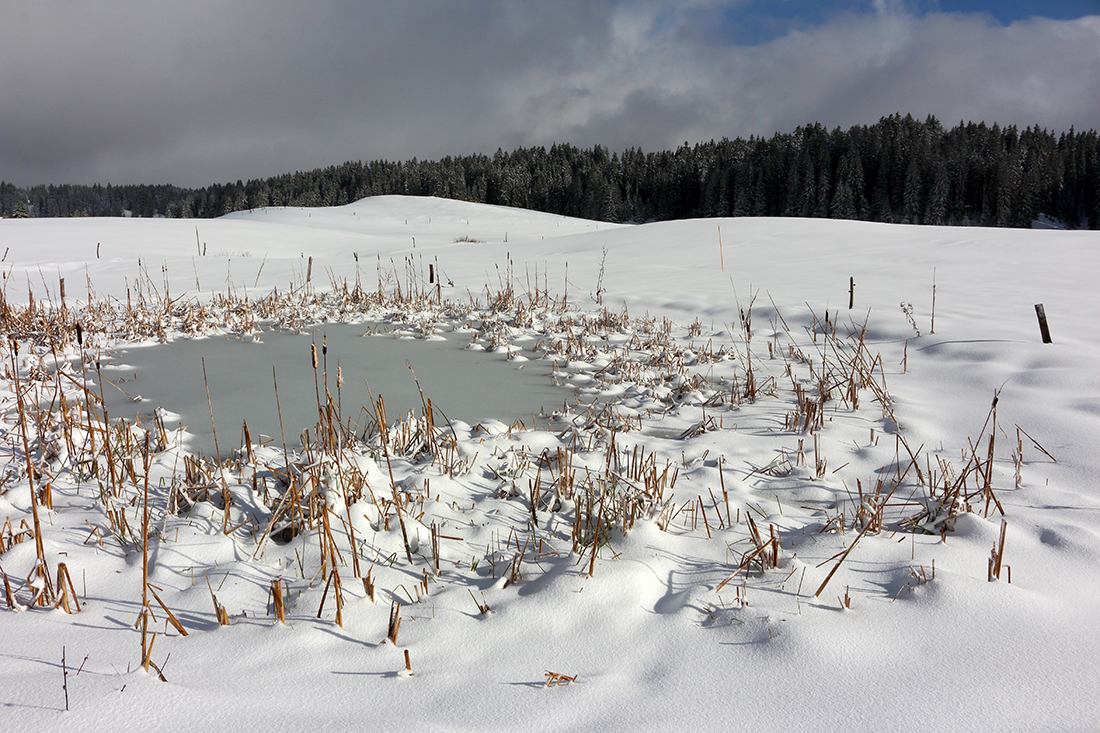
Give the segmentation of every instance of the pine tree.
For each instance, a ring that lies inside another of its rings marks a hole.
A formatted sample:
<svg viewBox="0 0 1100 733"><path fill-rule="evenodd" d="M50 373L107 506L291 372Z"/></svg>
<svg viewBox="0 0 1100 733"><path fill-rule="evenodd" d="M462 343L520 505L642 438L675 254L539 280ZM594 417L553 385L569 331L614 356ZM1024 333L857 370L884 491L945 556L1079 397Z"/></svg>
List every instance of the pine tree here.
<svg viewBox="0 0 1100 733"><path fill-rule="evenodd" d="M946 210L949 187L946 166L940 162L933 173L933 179L924 216L924 223L939 226L946 224Z"/></svg>
<svg viewBox="0 0 1100 733"><path fill-rule="evenodd" d="M921 219L922 177L917 158L913 156L906 170L903 199L904 202L901 223L906 224L921 224Z"/></svg>

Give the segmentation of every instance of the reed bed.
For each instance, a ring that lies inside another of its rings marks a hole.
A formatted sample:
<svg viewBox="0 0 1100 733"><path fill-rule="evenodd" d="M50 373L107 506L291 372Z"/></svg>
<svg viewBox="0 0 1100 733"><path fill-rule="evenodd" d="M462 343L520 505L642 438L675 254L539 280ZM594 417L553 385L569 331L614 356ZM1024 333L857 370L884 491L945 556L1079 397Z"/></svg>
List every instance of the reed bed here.
<svg viewBox="0 0 1100 733"><path fill-rule="evenodd" d="M33 539L34 556L2 570L7 607L82 609L69 567L46 553L41 512L66 512L52 488L64 484L67 498L92 497L85 542L142 555L141 665L154 668L152 622L162 614L181 637L189 633L150 581L150 546L175 542L167 528L202 519L258 562L268 553L293 551L296 559L254 589L280 625L307 617L302 593L318 600L307 616L344 626L347 612L372 613L377 594L391 600L386 639L396 648L404 607L421 605L437 583L464 585L484 620L491 606L468 585L487 576L504 590L545 572L544 563L570 557L574 573L591 579L618 555L614 547L641 523L729 548L712 581L716 594L738 580L737 607L747 603L748 581L772 583L790 562L795 539L785 537L780 521L731 491L726 481L755 482L757 494L794 479L819 484L838 481L826 438L834 415L863 414L897 425L882 358L867 342L867 325L813 313L805 333L793 332L772 302L773 333L753 331L754 298L738 308L736 324L718 345L698 321L685 327L604 307L583 312L538 286L519 289L509 263L497 287L464 302L450 302L407 261L379 275L377 290L338 280L317 291L311 280L259 297L230 290L203 298L171 298L168 280L154 283L145 272L125 301L88 294L87 301L55 304L29 293L26 306L0 299L0 324L10 337L2 344L4 420L15 427L3 447L1 493L29 489L29 513L5 517L0 528L0 560ZM321 321L383 319L429 337L442 323L469 328L482 347L507 351L518 335L536 334L536 352L556 365L554 379L599 393L623 389L632 399L563 408L549 428L476 426L476 435L460 435L422 391L420 412L391 417L381 396L366 408L367 419L353 423L340 408L338 370L332 395L326 341L311 348L318 420L296 445L262 445L247 430L238 456L226 460L183 454L158 419L144 426L111 419L105 406L101 361L110 348L127 341L213 332L248 335L263 327L298 328ZM1004 513L994 475L997 399L961 467L895 433L894 456L865 487L861 476L803 526L802 535L856 532L823 566L832 565L814 594L820 597L863 538L886 533L948 534L960 512ZM778 436L798 443L765 466L734 467L722 456L687 459L687 447L746 415L763 409L777 416ZM500 516L484 549L471 552L461 528L489 509ZM640 440L647 430L677 417L688 425L658 442ZM226 627L235 619L207 577L215 622ZM990 580L1001 577L1004 530L987 569ZM1013 459L1018 484L1023 445L1019 430ZM574 681L576 677L547 672L547 685ZM847 588L841 606L852 606Z"/></svg>

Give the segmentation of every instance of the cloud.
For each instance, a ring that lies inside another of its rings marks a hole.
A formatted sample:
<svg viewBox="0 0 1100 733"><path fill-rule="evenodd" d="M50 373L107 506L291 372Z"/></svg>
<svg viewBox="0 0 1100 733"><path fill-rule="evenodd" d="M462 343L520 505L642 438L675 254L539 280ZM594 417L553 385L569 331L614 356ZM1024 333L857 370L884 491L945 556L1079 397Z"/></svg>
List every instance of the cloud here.
<svg viewBox="0 0 1100 733"><path fill-rule="evenodd" d="M0 45L0 178L24 185L45 182L168 182L187 186L264 176L358 159L428 157L564 142L653 149L726 136L766 135L817 120L830 127L869 123L896 111L936 115L948 125L965 118L1058 129L1100 127L1100 77L1085 70L1100 68L1100 18L1059 21L1035 19L1004 26L985 15L938 13L915 16L889 0L751 46L732 43L726 29L751 2L640 0L407 0L401 3L324 0L304 5L260 3L253 0L197 0L184 6L157 1L40 0L7 18Z"/></svg>
<svg viewBox="0 0 1100 733"><path fill-rule="evenodd" d="M595 130L612 148L633 144L664 148L691 139L782 132L804 122L820 121L831 127L873 122L896 111L936 115L946 122L969 119L1061 128L1098 126L1100 117L1100 76L1066 70L1097 68L1100 63L1100 18L1063 22L1033 19L1002 27L987 16L939 14L918 17L891 11L866 15L847 15L809 31L794 32L759 46L688 46L664 39L638 45L635 33L628 44L610 39L597 63L582 64L559 76L531 77L506 90L499 102L513 128L527 130L532 141L553 137L558 129L587 138Z"/></svg>

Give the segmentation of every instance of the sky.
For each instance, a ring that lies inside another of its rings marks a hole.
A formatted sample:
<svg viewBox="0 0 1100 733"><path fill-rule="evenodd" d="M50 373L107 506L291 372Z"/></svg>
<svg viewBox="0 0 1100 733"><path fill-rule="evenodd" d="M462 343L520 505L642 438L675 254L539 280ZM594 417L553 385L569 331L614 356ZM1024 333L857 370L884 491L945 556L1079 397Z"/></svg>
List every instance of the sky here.
<svg viewBox="0 0 1100 733"><path fill-rule="evenodd" d="M5 12L0 23L0 180L25 186L47 183L162 183L196 186L266 177L358 160L428 159L559 143L656 150L725 137L767 136L813 122L840 128L872 123L889 114L934 115L948 127L966 119L1056 130L1100 128L1100 0L982 2L978 0L514 0L315 0L307 4L255 0L39 0Z"/></svg>

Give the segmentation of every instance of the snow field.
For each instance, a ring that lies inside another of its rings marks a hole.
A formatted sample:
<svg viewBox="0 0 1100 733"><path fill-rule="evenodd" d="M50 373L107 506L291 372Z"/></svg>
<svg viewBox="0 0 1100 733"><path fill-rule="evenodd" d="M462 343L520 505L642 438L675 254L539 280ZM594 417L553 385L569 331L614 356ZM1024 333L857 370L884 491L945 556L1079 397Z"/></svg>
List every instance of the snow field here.
<svg viewBox="0 0 1100 733"><path fill-rule="evenodd" d="M550 428L390 419L363 443L328 425L309 448L276 440L230 466L198 462L146 425L112 433L122 465L112 474L101 449L92 475L79 354L71 333L58 354L72 380L52 377L53 349L22 334L18 362L21 389L48 393L59 380L75 419L26 418L37 489L49 481L53 510L39 505L44 558L52 576L65 561L83 609L73 614L32 605L38 550L31 530L33 509L11 367L4 379L5 470L0 515L11 520L0 564L11 583L15 608L0 607L4 729L94 729L113 719L177 730L186 726L604 730L749 725L777 731L817 728L1080 729L1095 725L1098 641L1097 353L1100 343L1091 280L1098 266L1096 234L884 226L851 222L749 219L615 226L454 202L383 197L329 210L266 210L197 223L209 255L201 257L191 221L3 221L0 231L10 252L5 305L21 313L23 284L59 305L58 276L68 281L68 308L90 314L81 282L112 307L114 332L88 327L85 371L94 394L100 378L86 363L119 338L190 338L185 326L239 334L267 318L297 327L324 319L391 319L426 337L439 322L490 352L528 336L578 391L616 397L613 406L559 415ZM148 581L189 634L184 638L152 600L153 661L169 682L141 669L143 441L150 428ZM1045 302L1056 343L1041 345L1032 306ZM270 590L276 578L286 586L286 626L274 621ZM1001 579L987 577L1004 518L1006 530ZM999 389L994 457L989 467L987 416ZM439 305L423 274L428 263L445 274ZM128 299L154 312L125 326ZM339 296L344 281L386 298ZM574 683L546 688L547 672L577 677ZM69 711L62 694L61 647L67 655ZM386 638L397 602L401 624L395 645ZM986 471L1004 517L981 489ZM191 310L154 313L169 297ZM211 596L226 609L230 626L219 626ZM854 278L856 309L847 311L848 278ZM935 334L930 331L932 283L936 285Z"/></svg>

